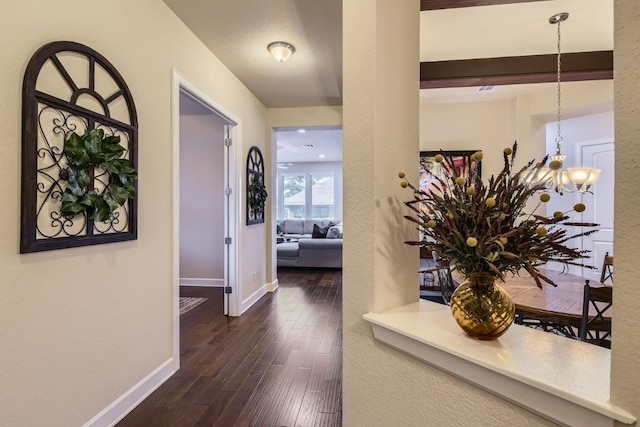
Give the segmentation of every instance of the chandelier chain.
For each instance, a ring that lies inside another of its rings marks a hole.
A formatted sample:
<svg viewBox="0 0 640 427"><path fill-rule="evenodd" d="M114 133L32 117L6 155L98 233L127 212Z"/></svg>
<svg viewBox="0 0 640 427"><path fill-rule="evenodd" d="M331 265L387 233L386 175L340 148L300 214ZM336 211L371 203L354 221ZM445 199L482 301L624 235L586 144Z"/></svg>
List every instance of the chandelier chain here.
<svg viewBox="0 0 640 427"><path fill-rule="evenodd" d="M561 154L561 144L562 140L561 131L561 20L558 20L557 25L557 92L557 131L556 144L557 154Z"/></svg>

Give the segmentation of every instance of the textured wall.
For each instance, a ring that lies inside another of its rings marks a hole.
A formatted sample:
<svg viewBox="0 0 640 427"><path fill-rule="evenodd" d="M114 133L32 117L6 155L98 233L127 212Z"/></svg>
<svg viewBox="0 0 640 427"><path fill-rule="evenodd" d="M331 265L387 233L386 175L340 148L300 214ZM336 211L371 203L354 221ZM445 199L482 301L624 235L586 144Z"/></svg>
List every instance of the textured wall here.
<svg viewBox="0 0 640 427"><path fill-rule="evenodd" d="M496 101L498 102L434 104L420 104L420 150L483 150L485 154L482 163L482 178L487 178L493 174L497 175L502 168L502 148L512 145L513 141L510 124L514 121L516 116L512 114L510 101Z"/></svg>
<svg viewBox="0 0 640 427"><path fill-rule="evenodd" d="M244 140L265 147L265 109L160 0L116 0L105 2L32 0L28 2L7 4L0 18L0 37L11 41L0 46L0 132L2 139L0 146L0 260L0 426L78 426L90 419L172 356L172 298L171 103L171 68L175 67L210 96L242 119ZM122 74L133 94L139 118L139 238L135 241L23 255L18 254L20 182L21 122L21 90L23 74L28 60L41 45L54 40L72 40L88 45L108 58ZM265 226L254 226L255 234L246 233L241 223L239 258L243 260L245 276L265 263ZM238 170L244 170L245 150L239 140Z"/></svg>
<svg viewBox="0 0 640 427"><path fill-rule="evenodd" d="M640 328L638 328L638 312L640 308L640 272L637 267L640 236L640 194L635 183L638 177L638 160L640 156L640 76L640 25L640 3L636 0L615 0L615 46L614 59L616 166L614 241L615 269L613 344L612 348L611 401L635 413L636 417L640 416L640 372L637 365L640 352Z"/></svg>
<svg viewBox="0 0 640 427"><path fill-rule="evenodd" d="M317 126L342 126L342 106L324 106L322 107L279 108L271 108L267 109L267 116L270 128L304 127Z"/></svg>

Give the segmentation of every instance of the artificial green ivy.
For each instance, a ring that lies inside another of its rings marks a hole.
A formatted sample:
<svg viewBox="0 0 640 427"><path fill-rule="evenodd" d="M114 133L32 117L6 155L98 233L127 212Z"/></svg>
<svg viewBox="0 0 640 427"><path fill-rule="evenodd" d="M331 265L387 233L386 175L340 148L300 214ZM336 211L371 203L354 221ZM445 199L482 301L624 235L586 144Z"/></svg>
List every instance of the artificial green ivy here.
<svg viewBox="0 0 640 427"><path fill-rule="evenodd" d="M268 195L265 186L263 182L262 176L258 175L253 175L250 181L249 190L249 205L251 209L254 213L256 217L261 216L258 214L264 212L264 205Z"/></svg>
<svg viewBox="0 0 640 427"><path fill-rule="evenodd" d="M66 217L72 217L85 211L89 218L98 221L105 221L111 218L117 209L135 196L134 180L138 177L132 160L121 158L126 149L121 145L119 136L104 136L103 129L93 129L80 136L73 131L68 137L64 144L64 151L69 165L60 174L60 179L68 181L60 200L62 204L60 213ZM92 179L92 171L95 167L105 171L109 182L101 192L91 187Z"/></svg>

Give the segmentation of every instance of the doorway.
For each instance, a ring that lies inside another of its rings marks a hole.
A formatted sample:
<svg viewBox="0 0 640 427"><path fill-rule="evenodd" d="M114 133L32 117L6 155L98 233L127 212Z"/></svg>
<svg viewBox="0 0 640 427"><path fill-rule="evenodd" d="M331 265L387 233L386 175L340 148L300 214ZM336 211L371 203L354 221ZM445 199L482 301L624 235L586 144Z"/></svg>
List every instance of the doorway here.
<svg viewBox="0 0 640 427"><path fill-rule="evenodd" d="M239 132L237 122L231 114L178 72L174 70L172 82L173 166L173 250L172 259L173 269L174 333L174 366L179 369L180 341L180 286L197 287L203 289L220 288L212 295L222 295L222 302L223 313L228 316L239 316L239 290L236 282L237 272L236 251L237 235L235 215L238 203L236 192L234 135Z"/></svg>

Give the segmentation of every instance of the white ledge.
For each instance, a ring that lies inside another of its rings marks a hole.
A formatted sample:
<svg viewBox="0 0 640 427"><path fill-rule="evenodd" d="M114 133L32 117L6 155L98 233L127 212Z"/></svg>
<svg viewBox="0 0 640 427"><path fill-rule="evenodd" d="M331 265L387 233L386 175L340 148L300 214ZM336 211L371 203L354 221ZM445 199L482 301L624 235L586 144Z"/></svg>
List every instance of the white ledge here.
<svg viewBox="0 0 640 427"><path fill-rule="evenodd" d="M632 425L637 419L626 411L609 403L611 351L607 349L517 325L513 325L502 337L494 341L478 341L467 337L455 322L448 307L440 304L421 300L416 303L381 313L366 313L363 318L371 323L375 338L431 365L478 386L522 407L562 425L575 426L613 426L615 420Z"/></svg>

